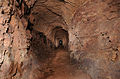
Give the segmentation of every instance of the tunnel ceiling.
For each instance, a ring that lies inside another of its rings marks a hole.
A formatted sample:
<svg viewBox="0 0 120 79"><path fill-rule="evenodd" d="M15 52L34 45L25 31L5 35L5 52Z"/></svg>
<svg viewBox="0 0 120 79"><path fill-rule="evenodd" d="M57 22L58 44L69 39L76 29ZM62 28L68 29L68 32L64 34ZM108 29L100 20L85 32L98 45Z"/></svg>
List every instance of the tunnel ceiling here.
<svg viewBox="0 0 120 79"><path fill-rule="evenodd" d="M42 0L44 1L40 0L37 0L34 5L34 6L31 10L31 12L29 18L30 22L33 24L32 27L34 29L40 32L43 32L54 44L55 45L57 46L58 42L56 42L56 38L57 40L58 38L65 41L63 41L63 42L66 47L68 44L68 37L69 37L68 33L65 33L63 30L67 31L66 32L68 31L68 28L70 24L70 20L71 21L76 9L78 8L78 5L76 5L80 2L78 0L76 3L76 0L68 1L70 0ZM61 29L54 29L57 27L61 27Z"/></svg>
<svg viewBox="0 0 120 79"><path fill-rule="evenodd" d="M30 19L31 17L30 21L34 24L34 27L32 28L38 29L36 30L42 31L48 35L47 33L48 33L54 28L57 26L61 26L63 29L67 30L68 28L68 24L70 24L70 22L74 14L74 13L78 6L76 5L79 4L79 1L73 0L68 1L70 0L45 0L41 1L43 0L37 0L35 4L31 11L31 15Z"/></svg>

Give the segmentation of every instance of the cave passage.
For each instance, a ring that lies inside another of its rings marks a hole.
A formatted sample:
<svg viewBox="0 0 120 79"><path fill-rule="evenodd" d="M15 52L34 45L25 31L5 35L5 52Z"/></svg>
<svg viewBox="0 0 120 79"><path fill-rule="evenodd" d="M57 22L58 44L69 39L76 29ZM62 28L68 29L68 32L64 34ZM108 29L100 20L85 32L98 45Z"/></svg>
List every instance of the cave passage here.
<svg viewBox="0 0 120 79"><path fill-rule="evenodd" d="M61 40L59 40L59 46L62 46L63 45L63 41Z"/></svg>
<svg viewBox="0 0 120 79"><path fill-rule="evenodd" d="M38 74L38 75L37 75L38 79L79 79L81 76L81 79L90 79L90 77L86 74L81 71L82 70L78 71L75 62L71 61L72 59L70 58L69 45L68 46L69 40L69 35L67 27L68 27L64 20L62 16L58 16L60 15L55 13L50 9L48 8L46 9L45 7L41 6L37 6L39 2L38 0L35 5L31 11L32 16L34 16L34 18L30 19L30 21L32 25L30 26L33 30L31 31L32 37L31 43L30 46L30 51L32 51L32 53L34 60L39 67L38 70L42 70L40 71L36 71L42 74L41 76L37 73L34 74ZM60 3L61 1L63 2L65 0L61 0ZM39 9L41 11L36 11ZM73 63L75 64L72 64ZM82 75L79 75L80 74Z"/></svg>
<svg viewBox="0 0 120 79"><path fill-rule="evenodd" d="M0 0L0 79L120 79L120 21L120 0Z"/></svg>
<svg viewBox="0 0 120 79"><path fill-rule="evenodd" d="M74 61L71 61L69 52L68 51L68 32L60 27L61 28L55 28L52 30L52 34L56 36L53 36L54 41L50 40L51 38L50 39L42 33L38 31L32 31L32 37L31 46L31 50L33 53L35 57L38 65L40 65L40 68L37 69L42 70L42 74L44 75L39 75L38 73L39 77L37 78L42 79L90 79L90 78L87 74L83 73L80 69L78 72L77 67ZM52 49L51 47L52 44ZM44 40L45 39L47 40ZM44 43L45 42L47 43ZM75 64L72 64L73 63Z"/></svg>

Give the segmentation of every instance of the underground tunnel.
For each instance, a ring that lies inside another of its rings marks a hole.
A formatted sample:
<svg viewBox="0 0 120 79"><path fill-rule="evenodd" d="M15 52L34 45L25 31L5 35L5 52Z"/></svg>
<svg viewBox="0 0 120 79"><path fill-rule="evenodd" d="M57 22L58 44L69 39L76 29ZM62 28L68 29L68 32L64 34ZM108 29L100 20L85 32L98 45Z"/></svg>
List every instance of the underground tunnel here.
<svg viewBox="0 0 120 79"><path fill-rule="evenodd" d="M119 79L120 77L120 19L120 0L0 0L0 79Z"/></svg>

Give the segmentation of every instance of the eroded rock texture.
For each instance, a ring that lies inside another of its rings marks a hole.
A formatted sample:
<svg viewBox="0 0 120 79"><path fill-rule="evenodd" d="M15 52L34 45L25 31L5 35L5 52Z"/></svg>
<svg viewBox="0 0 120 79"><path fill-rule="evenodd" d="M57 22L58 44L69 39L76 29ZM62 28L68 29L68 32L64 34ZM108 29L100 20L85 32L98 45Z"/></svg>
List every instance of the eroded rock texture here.
<svg viewBox="0 0 120 79"><path fill-rule="evenodd" d="M0 52L1 50L0 55L0 79L8 79L20 77L21 74L22 76L22 72L23 70L22 65L24 64L25 67L25 62L27 59L28 58L27 53L28 52L27 48L28 48L30 44L29 43L30 35L28 30L25 29L27 28L23 25L22 20L17 13L17 10L15 2L13 1L2 0L1 2L0 0Z"/></svg>
<svg viewBox="0 0 120 79"><path fill-rule="evenodd" d="M72 21L72 24L70 29L69 30L69 38L70 42L69 42L71 46L70 45L70 49L72 49L73 57L79 61L80 63L80 68L81 68L88 72L93 78L98 79L119 79L120 75L119 69L120 64L119 49L119 38L120 20L119 15L120 17L119 9L120 9L119 5L119 1L116 0L112 1L109 0L105 1L99 1L95 0L93 1L89 1L78 9ZM71 39L70 38L70 37L75 37Z"/></svg>
<svg viewBox="0 0 120 79"><path fill-rule="evenodd" d="M120 79L120 49L119 45L120 39L119 33L120 25L120 0L0 0L0 79Z"/></svg>

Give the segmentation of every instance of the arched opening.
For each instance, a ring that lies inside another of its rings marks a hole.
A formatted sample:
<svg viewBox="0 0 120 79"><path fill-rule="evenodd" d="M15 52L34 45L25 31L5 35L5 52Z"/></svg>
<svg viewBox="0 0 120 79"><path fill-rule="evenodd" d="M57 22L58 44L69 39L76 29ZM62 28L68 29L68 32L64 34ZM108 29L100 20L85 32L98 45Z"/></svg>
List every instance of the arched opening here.
<svg viewBox="0 0 120 79"><path fill-rule="evenodd" d="M68 31L64 29L60 26L55 26L57 27L53 28L52 32L52 36L53 42L55 46L55 48L61 48L68 49L68 40L69 42L68 35L69 37Z"/></svg>
<svg viewBox="0 0 120 79"><path fill-rule="evenodd" d="M62 46L63 45L63 41L61 40L59 40L59 46Z"/></svg>

